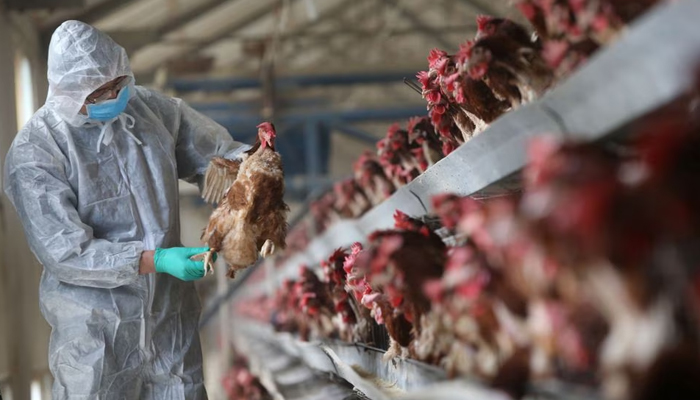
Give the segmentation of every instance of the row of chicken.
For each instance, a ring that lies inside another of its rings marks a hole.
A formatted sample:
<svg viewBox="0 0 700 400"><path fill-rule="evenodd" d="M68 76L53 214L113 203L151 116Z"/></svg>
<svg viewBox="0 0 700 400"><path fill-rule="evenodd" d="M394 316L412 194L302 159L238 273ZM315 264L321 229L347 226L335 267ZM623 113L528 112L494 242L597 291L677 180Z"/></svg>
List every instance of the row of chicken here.
<svg viewBox="0 0 700 400"><path fill-rule="evenodd" d="M479 201L449 194L432 199L439 225L433 219L415 218L396 211L394 229L373 233L365 243L338 250L322 263L322 274L302 265L298 279L285 281L273 298L240 304L239 312L270 322L280 331L294 332L306 340L333 338L376 345L376 327L384 326L390 340L386 358L407 357L442 366L451 376L475 376L518 399L524 396L530 382L556 379L600 389L606 399L700 398L700 212L700 189L693 183L700 174L700 121L696 103L685 99L639 122L630 142L613 146L564 142L554 137L543 136L530 143L529 162L522 174L523 191L516 195Z"/></svg>
<svg viewBox="0 0 700 400"><path fill-rule="evenodd" d="M516 0L515 5L530 22L534 29L533 33L512 20L487 16L477 16L477 32L475 38L462 44L454 55L439 49L432 50L428 58L430 68L416 75L421 86L416 88L427 102L429 116L441 143L442 152L446 155L480 132L501 115L541 96L559 80L566 77L587 60L598 49L613 42L630 22L653 6L658 0L633 1L625 0Z"/></svg>
<svg viewBox="0 0 700 400"><path fill-rule="evenodd" d="M571 73L599 48L612 42L624 29L627 24L654 5L658 0L631 1L627 0L518 0L514 4L532 24L533 32L509 19L486 16L477 16L477 32L474 39L463 43L455 55L439 49L432 50L428 57L428 70L417 74L419 84L409 82L427 102L428 115L422 118L416 117L409 120L405 129L397 124L391 125L383 139L378 142L376 154L367 151L354 163L352 177L336 184L333 189L311 204L310 219L299 224L288 236L288 255L305 248L311 237L319 234L340 219L358 218L484 129L501 115L541 96L558 81Z"/></svg>
<svg viewBox="0 0 700 400"><path fill-rule="evenodd" d="M229 368L222 379L222 384L228 400L270 400L273 398L250 369L248 359L240 353L234 350L230 363Z"/></svg>

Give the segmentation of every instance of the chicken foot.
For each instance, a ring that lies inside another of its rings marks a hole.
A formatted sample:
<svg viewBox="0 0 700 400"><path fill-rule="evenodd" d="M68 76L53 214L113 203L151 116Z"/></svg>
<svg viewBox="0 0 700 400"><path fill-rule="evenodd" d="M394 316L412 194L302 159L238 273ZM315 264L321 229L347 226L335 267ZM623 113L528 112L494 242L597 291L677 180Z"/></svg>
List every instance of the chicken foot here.
<svg viewBox="0 0 700 400"><path fill-rule="evenodd" d="M270 240L268 238L264 243L262 247L261 246L260 255L264 258L265 258L271 255L275 252L276 248L275 244Z"/></svg>
<svg viewBox="0 0 700 400"><path fill-rule="evenodd" d="M408 349L401 346L398 341L393 340L390 336L390 343L389 348L382 357L385 362L391 361L398 357L403 360L409 357L409 353Z"/></svg>
<svg viewBox="0 0 700 400"><path fill-rule="evenodd" d="M203 261L204 263L205 275L213 273L213 259L214 251L210 250L209 251L202 253L197 254L189 258L194 261Z"/></svg>

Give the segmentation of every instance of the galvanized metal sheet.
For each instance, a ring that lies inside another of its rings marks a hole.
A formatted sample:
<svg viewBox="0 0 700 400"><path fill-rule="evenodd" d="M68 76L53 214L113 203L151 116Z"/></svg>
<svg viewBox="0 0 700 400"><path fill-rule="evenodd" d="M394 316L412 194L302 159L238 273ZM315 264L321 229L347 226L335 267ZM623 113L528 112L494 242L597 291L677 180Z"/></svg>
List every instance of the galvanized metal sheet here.
<svg viewBox="0 0 700 400"><path fill-rule="evenodd" d="M85 0L7 0L6 4L8 9L21 11L33 9L47 9L54 10L70 8L79 8L85 6Z"/></svg>
<svg viewBox="0 0 700 400"><path fill-rule="evenodd" d="M431 198L437 194L448 193L467 195L477 192L520 170L526 161L526 150L529 140L534 136L547 133L559 136L563 135L557 122L544 110L536 104L530 104L508 113L495 121L484 131L460 147L448 156L433 166L405 187L422 201L428 212L432 211Z"/></svg>
<svg viewBox="0 0 700 400"><path fill-rule="evenodd" d="M386 200L371 210L358 220L356 221L357 227L365 238L374 231L384 229L390 229L394 227L394 222L393 215L396 210L400 210L408 215L417 216L425 215L426 209L418 198L406 187L402 187Z"/></svg>
<svg viewBox="0 0 700 400"><path fill-rule="evenodd" d="M700 2L691 0L671 2L664 2L653 11L638 19L618 41L596 55L584 66L539 102L558 115L568 132L574 137L588 139L598 139L631 121L669 102L688 89L692 70L700 59L700 30L697 25L700 12Z"/></svg>
<svg viewBox="0 0 700 400"><path fill-rule="evenodd" d="M333 250L342 247L346 247L357 241L363 241L366 237L357 227L356 222L351 220L343 220L330 227L326 232L315 239L308 246L307 251L315 264L329 257Z"/></svg>
<svg viewBox="0 0 700 400"><path fill-rule="evenodd" d="M263 361L268 369L261 371L270 376L270 371L279 371L288 365L288 361L276 363L280 369L273 369L274 362L268 364L268 360L284 358L284 355L274 353L276 349L280 349L289 357L302 361L305 365L314 370L335 374L348 382L368 397L374 400L405 399L429 399L439 400L471 398L482 400L508 400L507 396L473 380L460 379L447 381L445 373L438 368L416 361L397 358L390 363L383 360L383 352L365 346L345 344L337 341L317 342L304 342L287 333L276 333L268 326L251 321L243 321L239 319L232 332L235 337L234 342L241 346L249 346L251 358L263 356L265 360L255 359L256 370L263 370L257 366ZM269 378L264 380L279 392L280 377L275 376L276 386ZM290 376L282 375L285 381L290 381ZM302 373L295 372L296 376L304 377Z"/></svg>

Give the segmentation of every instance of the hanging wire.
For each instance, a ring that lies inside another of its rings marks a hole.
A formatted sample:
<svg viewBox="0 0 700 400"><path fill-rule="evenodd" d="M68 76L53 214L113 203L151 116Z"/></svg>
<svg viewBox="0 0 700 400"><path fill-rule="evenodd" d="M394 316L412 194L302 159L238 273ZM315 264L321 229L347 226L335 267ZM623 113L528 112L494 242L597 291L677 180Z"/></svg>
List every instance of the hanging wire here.
<svg viewBox="0 0 700 400"><path fill-rule="evenodd" d="M270 45L266 46L262 61L262 66L274 66L277 56L282 37L286 30L291 7L291 0L283 0L281 7L277 10L276 15L277 16L271 35Z"/></svg>

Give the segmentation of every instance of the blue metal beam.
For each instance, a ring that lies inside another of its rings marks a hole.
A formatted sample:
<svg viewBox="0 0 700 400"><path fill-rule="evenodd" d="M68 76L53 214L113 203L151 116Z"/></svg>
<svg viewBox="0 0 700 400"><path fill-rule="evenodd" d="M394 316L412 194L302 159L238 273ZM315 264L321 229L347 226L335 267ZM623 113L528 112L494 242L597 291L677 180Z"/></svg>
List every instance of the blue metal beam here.
<svg viewBox="0 0 700 400"><path fill-rule="evenodd" d="M321 148L320 144L321 126L318 121L308 120L304 127L304 146L306 162L306 174L310 182L312 187L321 172Z"/></svg>
<svg viewBox="0 0 700 400"><path fill-rule="evenodd" d="M334 129L347 136L370 144L374 144L380 139L370 134L361 129L358 128L339 121L332 121L325 123L332 129Z"/></svg>
<svg viewBox="0 0 700 400"><path fill-rule="evenodd" d="M200 112L206 113L213 112L249 112L258 113L262 106L261 100L253 100L251 101L221 102L212 102L188 103L191 107ZM313 98L289 99L282 99L277 101L277 105L281 108L285 109L294 108L303 108L323 106L327 105L329 100L323 97L311 97Z"/></svg>
<svg viewBox="0 0 700 400"><path fill-rule="evenodd" d="M407 77L412 77L416 76L416 71L402 71L397 72L333 75L298 75L275 78L275 88L296 87L321 86L344 85L367 84L400 83ZM214 92L229 91L240 89L260 88L263 84L259 78L239 77L232 77L230 78L199 78L195 79L177 78L168 82L167 86L179 92L205 91Z"/></svg>
<svg viewBox="0 0 700 400"><path fill-rule="evenodd" d="M276 123L285 124L287 125L304 123L309 120L320 121L324 122L329 121L333 122L337 121L350 122L383 121L390 121L401 120L416 116L426 115L426 109L424 105L408 106L386 108L356 109L350 110L319 111L315 112L282 114L276 117ZM247 114L213 113L207 113L207 115L223 126L233 129L240 127L247 127L254 126L262 121L261 117Z"/></svg>

